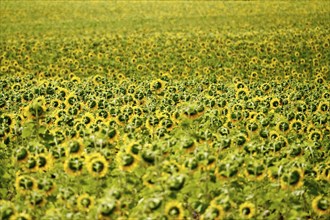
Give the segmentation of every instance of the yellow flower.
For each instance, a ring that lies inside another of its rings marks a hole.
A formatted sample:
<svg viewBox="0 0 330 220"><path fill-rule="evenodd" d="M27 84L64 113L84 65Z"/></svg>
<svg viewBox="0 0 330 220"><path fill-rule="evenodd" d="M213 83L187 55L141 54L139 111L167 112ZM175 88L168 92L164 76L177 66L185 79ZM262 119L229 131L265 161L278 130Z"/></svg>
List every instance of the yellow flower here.
<svg viewBox="0 0 330 220"><path fill-rule="evenodd" d="M14 158L15 162L20 163L20 164L26 162L28 160L30 152L29 154L29 152L26 148L22 147L21 147L17 149L15 153L16 153L16 157Z"/></svg>
<svg viewBox="0 0 330 220"><path fill-rule="evenodd" d="M94 177L99 177L97 178L103 177L107 174L108 170L108 163L106 159L103 155L99 154L97 155L96 155L91 158L86 159L86 166L89 173L90 174Z"/></svg>
<svg viewBox="0 0 330 220"><path fill-rule="evenodd" d="M156 184L159 180L158 172L154 169L152 169L154 167L151 167L151 169L150 171L149 169L143 177L142 176L143 184L144 185L150 188L155 188L159 185Z"/></svg>
<svg viewBox="0 0 330 220"><path fill-rule="evenodd" d="M26 175L21 175L23 176L17 176L15 182L15 187L18 192L22 194L27 194L25 193L31 192L35 190L37 186L35 179L31 177Z"/></svg>
<svg viewBox="0 0 330 220"><path fill-rule="evenodd" d="M255 214L255 208L254 204L253 204L249 202L245 202L239 206L239 209L240 217L244 219L251 219Z"/></svg>
<svg viewBox="0 0 330 220"><path fill-rule="evenodd" d="M44 178L45 179L40 179L38 182L37 187L39 191L44 193L48 196L52 194L56 188L56 183L50 179Z"/></svg>
<svg viewBox="0 0 330 220"><path fill-rule="evenodd" d="M45 171L51 169L53 166L53 158L51 154L50 153L44 154L46 153L40 153L42 154L38 154L35 156L37 163L37 170L41 171Z"/></svg>
<svg viewBox="0 0 330 220"><path fill-rule="evenodd" d="M156 92L158 94L162 92L165 88L165 81L158 79L154 80L150 83L150 88L151 90Z"/></svg>
<svg viewBox="0 0 330 220"><path fill-rule="evenodd" d="M177 201L173 200L173 201L168 202L165 207L165 213L167 217L171 220L182 220L184 217L184 210L181 203Z"/></svg>
<svg viewBox="0 0 330 220"><path fill-rule="evenodd" d="M203 214L201 219L204 220L219 220L224 219L225 215L225 212L222 206L220 205L213 205L211 204L206 210L204 214Z"/></svg>
<svg viewBox="0 0 330 220"><path fill-rule="evenodd" d="M309 140L313 141L317 141L322 140L322 132L318 130L315 130L311 131L309 135L308 134Z"/></svg>
<svg viewBox="0 0 330 220"><path fill-rule="evenodd" d="M0 200L0 214L3 219L10 219L10 217L14 216L16 212L14 204L6 200Z"/></svg>
<svg viewBox="0 0 330 220"><path fill-rule="evenodd" d="M134 170L137 166L139 162L138 157L131 153L125 152L118 152L116 158L119 168L120 169L126 171L130 171L130 172Z"/></svg>
<svg viewBox="0 0 330 220"><path fill-rule="evenodd" d="M67 158L67 159L64 163L64 171L68 174L73 176L77 176L81 174L84 166L84 159L82 157L78 156L74 156Z"/></svg>
<svg viewBox="0 0 330 220"><path fill-rule="evenodd" d="M106 198L108 199L103 199L98 202L97 212L98 214L98 220L110 220L115 219L115 216L118 211L118 202L111 198Z"/></svg>
<svg viewBox="0 0 330 220"><path fill-rule="evenodd" d="M75 138L66 143L63 144L66 145L66 149L67 149L66 155L81 155L83 153L84 147L82 138Z"/></svg>
<svg viewBox="0 0 330 220"><path fill-rule="evenodd" d="M293 170L285 174L284 175L281 179L281 187L284 189L288 189L293 190L302 186L303 184L304 173L303 170L299 169L293 169Z"/></svg>
<svg viewBox="0 0 330 220"><path fill-rule="evenodd" d="M275 97L271 99L273 100L270 101L270 107L274 109L278 108L281 104L280 99L279 99Z"/></svg>
<svg viewBox="0 0 330 220"><path fill-rule="evenodd" d="M330 213L330 202L328 197L328 199L321 195L320 195L313 199L312 203L312 207L314 211L315 212L319 215L329 215Z"/></svg>
<svg viewBox="0 0 330 220"><path fill-rule="evenodd" d="M79 210L84 211L89 211L93 207L95 202L94 201L94 197L91 196L87 194L83 194L79 196L77 200L77 205Z"/></svg>
<svg viewBox="0 0 330 220"><path fill-rule="evenodd" d="M47 203L47 201L44 197L44 195L39 192L35 191L34 191L28 195L27 200L29 204L30 207L33 208L39 208L43 206Z"/></svg>
<svg viewBox="0 0 330 220"><path fill-rule="evenodd" d="M238 88L236 91L236 98L238 99L242 99L247 96L249 95L248 89L245 87L241 88ZM241 84L236 85L238 86Z"/></svg>

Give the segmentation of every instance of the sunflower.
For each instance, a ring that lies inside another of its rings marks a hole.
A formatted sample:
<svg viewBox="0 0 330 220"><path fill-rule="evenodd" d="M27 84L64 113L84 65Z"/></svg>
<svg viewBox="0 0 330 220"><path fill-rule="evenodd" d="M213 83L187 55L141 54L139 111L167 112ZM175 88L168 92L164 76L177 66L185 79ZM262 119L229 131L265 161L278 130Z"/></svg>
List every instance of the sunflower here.
<svg viewBox="0 0 330 220"><path fill-rule="evenodd" d="M250 218L254 217L255 213L255 205L249 202L245 202L239 206L239 213L241 218L246 219L252 219Z"/></svg>
<svg viewBox="0 0 330 220"><path fill-rule="evenodd" d="M270 181L273 182L279 182L282 175L282 172L280 168L279 170L279 168L275 166L272 166L268 168L267 175Z"/></svg>
<svg viewBox="0 0 330 220"><path fill-rule="evenodd" d="M77 176L81 174L84 166L84 159L82 157L78 156L72 156L68 158L67 158L65 162L64 163L64 171L68 174L73 176Z"/></svg>
<svg viewBox="0 0 330 220"><path fill-rule="evenodd" d="M47 201L44 197L44 195L39 192L35 191L34 191L28 195L27 198L29 205L30 206L32 207L30 208L38 208L38 209L43 206L47 203Z"/></svg>
<svg viewBox="0 0 330 220"><path fill-rule="evenodd" d="M233 163L234 162L225 162L225 161L218 164L217 164L215 173L216 177L220 179L221 180L228 180L228 178L234 177L238 175L239 171L239 169L238 165Z"/></svg>
<svg viewBox="0 0 330 220"><path fill-rule="evenodd" d="M103 199L98 202L98 204L99 204L97 208L98 218L96 219L101 220L108 220L115 219L114 215L115 217L116 212L118 212L118 202L117 202L111 198L106 198L108 199Z"/></svg>
<svg viewBox="0 0 330 220"><path fill-rule="evenodd" d="M67 150L66 155L80 155L82 154L84 149L83 140L80 138L75 138L73 139L68 142L67 143L66 148Z"/></svg>
<svg viewBox="0 0 330 220"><path fill-rule="evenodd" d="M86 159L86 166L88 171L93 177L97 177L98 178L103 177L107 174L109 165L106 159L103 155L100 154L96 156L91 158Z"/></svg>
<svg viewBox="0 0 330 220"><path fill-rule="evenodd" d="M37 187L39 191L43 192L48 196L52 194L56 188L56 186L55 182L49 179L45 178L41 179L40 179L37 184Z"/></svg>
<svg viewBox="0 0 330 220"><path fill-rule="evenodd" d="M305 123L299 120L293 119L294 120L290 121L290 130L295 131L297 133L302 133L305 127L306 127Z"/></svg>
<svg viewBox="0 0 330 220"><path fill-rule="evenodd" d="M85 194L80 195L77 199L77 203L78 207L79 210L88 212L89 210L93 208L95 201L94 202L94 197L89 195L85 193Z"/></svg>
<svg viewBox="0 0 330 220"><path fill-rule="evenodd" d="M206 210L204 214L202 216L201 220L219 220L224 219L225 215L225 212L222 206L221 205L217 205L211 204Z"/></svg>
<svg viewBox="0 0 330 220"><path fill-rule="evenodd" d="M316 197L315 197L312 202L312 207L315 213L317 213L319 215L323 215L325 216L330 214L330 202L329 198L325 198L325 196L320 195Z"/></svg>
<svg viewBox="0 0 330 220"><path fill-rule="evenodd" d="M247 178L247 179L258 180L263 180L265 175L265 168L263 164L259 164L250 162L246 165L245 174Z"/></svg>
<svg viewBox="0 0 330 220"><path fill-rule="evenodd" d="M107 132L108 141L111 143L113 143L117 141L118 141L119 137L119 133L118 129L112 127L108 129Z"/></svg>
<svg viewBox="0 0 330 220"><path fill-rule="evenodd" d="M280 108L281 102L279 98L273 97L270 102L270 107L273 109L277 109L279 106Z"/></svg>
<svg viewBox="0 0 330 220"><path fill-rule="evenodd" d="M14 216L16 212L14 204L11 203L11 202L4 200L0 200L0 215L2 218L3 219L10 219L10 217Z"/></svg>
<svg viewBox="0 0 330 220"><path fill-rule="evenodd" d="M27 194L25 193L31 192L35 190L37 186L35 179L29 176L23 175L21 176L17 176L15 182L15 187L17 191L18 192L22 194Z"/></svg>
<svg viewBox="0 0 330 220"><path fill-rule="evenodd" d="M20 164L21 164L27 161L29 157L29 153L30 154L28 150L24 147L21 147L17 149L15 153L16 154L15 158L15 162L19 163Z"/></svg>
<svg viewBox="0 0 330 220"><path fill-rule="evenodd" d="M243 99L249 95L249 92L246 86L242 87L241 87L236 90L236 94L235 94L237 99ZM239 84L235 86L239 86L242 84ZM242 85L244 85L243 83Z"/></svg>
<svg viewBox="0 0 330 220"><path fill-rule="evenodd" d="M86 125L94 124L95 122L95 118L93 114L89 112L86 112L82 117L82 122Z"/></svg>
<svg viewBox="0 0 330 220"><path fill-rule="evenodd" d="M147 171L144 176L143 174L142 181L143 179L143 185L147 186L149 188L155 188L160 185L156 184L159 180L159 178L157 170L156 171L153 167L149 167L152 169L147 170Z"/></svg>
<svg viewBox="0 0 330 220"><path fill-rule="evenodd" d="M287 121L283 120L281 120L281 121L277 123L276 127L276 131L282 132L283 133L287 133L290 129L290 125Z"/></svg>
<svg viewBox="0 0 330 220"><path fill-rule="evenodd" d="M193 152L196 147L196 143L193 138L189 137L184 137L181 139L180 146L181 148L185 150L185 152L190 153L188 152Z"/></svg>
<svg viewBox="0 0 330 220"><path fill-rule="evenodd" d="M299 188L303 185L304 174L303 170L294 168L296 169L294 169L283 175L283 176L281 179L281 187L284 189L288 189L293 190Z"/></svg>
<svg viewBox="0 0 330 220"><path fill-rule="evenodd" d="M116 158L119 168L120 169L122 170L131 172L132 171L138 166L139 160L137 156L131 153L127 152L118 152Z"/></svg>
<svg viewBox="0 0 330 220"><path fill-rule="evenodd" d="M309 140L314 141L318 141L322 140L322 132L318 130L313 130L313 132L312 130L308 136Z"/></svg>
<svg viewBox="0 0 330 220"><path fill-rule="evenodd" d="M165 81L164 81L160 79L157 79L153 80L150 84L150 90L156 92L158 94L160 94L163 90L164 92L165 86Z"/></svg>
<svg viewBox="0 0 330 220"><path fill-rule="evenodd" d="M261 127L260 122L259 124L258 120L254 119L251 120L250 119L246 126L247 130L248 130L249 134L258 134Z"/></svg>
<svg viewBox="0 0 330 220"><path fill-rule="evenodd" d="M37 154L35 157L35 158L37 162L37 170L40 171L45 171L51 169L53 166L53 158L51 154L47 153L48 154L42 153L41 154Z"/></svg>
<svg viewBox="0 0 330 220"><path fill-rule="evenodd" d="M175 200L174 200L167 202L167 204L165 206L165 213L167 217L171 220L171 219L176 220L180 220L184 218L184 210L181 203Z"/></svg>
<svg viewBox="0 0 330 220"><path fill-rule="evenodd" d="M126 152L129 152L135 155L138 155L141 149L142 148L140 143L138 141L134 141L132 142L126 145L128 146L125 147Z"/></svg>

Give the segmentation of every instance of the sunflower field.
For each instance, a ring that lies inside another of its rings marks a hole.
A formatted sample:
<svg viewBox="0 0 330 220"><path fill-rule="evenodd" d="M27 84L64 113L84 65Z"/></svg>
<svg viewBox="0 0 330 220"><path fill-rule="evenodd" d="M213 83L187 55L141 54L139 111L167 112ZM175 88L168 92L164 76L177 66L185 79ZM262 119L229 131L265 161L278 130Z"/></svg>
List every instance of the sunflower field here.
<svg viewBox="0 0 330 220"><path fill-rule="evenodd" d="M327 220L330 212L330 1L55 1L2 1L0 8L0 220L60 220L64 219L176 220L257 219L295 220L306 219Z"/></svg>

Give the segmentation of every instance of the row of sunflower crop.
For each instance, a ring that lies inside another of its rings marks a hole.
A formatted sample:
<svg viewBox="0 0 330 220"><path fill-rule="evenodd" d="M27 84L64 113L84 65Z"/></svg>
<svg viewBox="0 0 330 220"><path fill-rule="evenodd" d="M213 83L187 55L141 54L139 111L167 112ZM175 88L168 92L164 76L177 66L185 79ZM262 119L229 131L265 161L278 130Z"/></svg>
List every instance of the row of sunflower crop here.
<svg viewBox="0 0 330 220"><path fill-rule="evenodd" d="M65 38L56 38L45 35L42 42L38 36L33 37L23 35L13 39L9 39L1 43L1 48L3 52L0 57L2 74L19 73L24 74L38 71L38 79L47 76L64 75L69 76L72 71L77 75L106 74L119 80L124 76L136 77L136 72L142 77L156 76L160 78L163 74L167 74L186 78L192 75L199 78L210 73L215 72L230 76L250 77L255 80L271 74L281 78L292 76L303 78L310 77L321 72L327 74L329 67L327 60L329 53L329 36L318 27L311 28L307 28L288 31L284 29L275 35L271 32L260 33L256 32L246 32L235 34L229 33L225 35L220 32L214 31L210 33L197 30L188 35L184 33L161 32L151 33L147 35L139 34L115 35L83 36L69 40Z"/></svg>
<svg viewBox="0 0 330 220"><path fill-rule="evenodd" d="M34 80L37 75L12 76L1 81L3 92L1 110L1 134L2 144L10 148L11 159L15 166L11 201L2 202L1 211L3 218L29 218L38 216L81 219L85 215L92 219L129 218L147 217L171 219L194 218L200 216L205 219L226 218L243 218L279 216L309 216L317 214L321 217L329 213L328 193L326 189L329 185L329 135L329 86L322 72L310 79L303 81L291 78L286 81L275 79L263 82L237 77L228 82L214 73L203 80L188 79L183 81L166 76L149 81L129 78L113 79L101 74L84 79L71 73L66 80L60 77L50 77L45 80ZM285 209L288 203L296 204L292 210ZM274 200L273 193L279 196Z"/></svg>

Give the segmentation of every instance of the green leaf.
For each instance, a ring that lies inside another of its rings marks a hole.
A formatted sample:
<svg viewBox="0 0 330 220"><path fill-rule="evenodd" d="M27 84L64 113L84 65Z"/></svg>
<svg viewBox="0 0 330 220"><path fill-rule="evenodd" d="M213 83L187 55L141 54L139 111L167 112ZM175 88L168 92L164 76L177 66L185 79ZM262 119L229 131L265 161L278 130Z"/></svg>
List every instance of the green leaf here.
<svg viewBox="0 0 330 220"><path fill-rule="evenodd" d="M40 126L38 130L38 134L45 134L47 130L45 126Z"/></svg>
<svg viewBox="0 0 330 220"><path fill-rule="evenodd" d="M27 138L31 136L33 132L35 126L34 123L28 123L23 126L22 136L23 138Z"/></svg>

